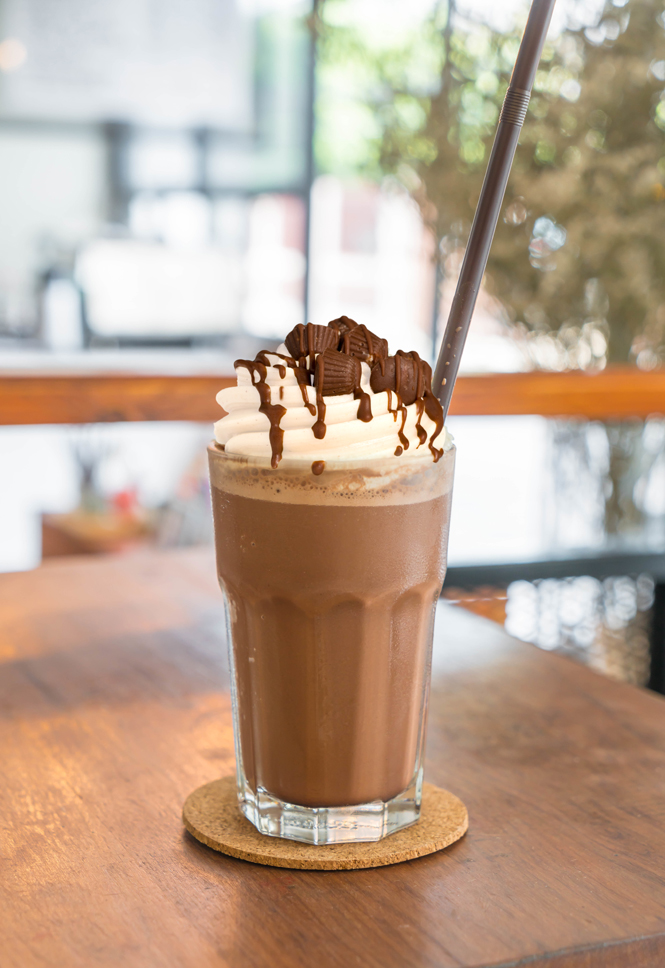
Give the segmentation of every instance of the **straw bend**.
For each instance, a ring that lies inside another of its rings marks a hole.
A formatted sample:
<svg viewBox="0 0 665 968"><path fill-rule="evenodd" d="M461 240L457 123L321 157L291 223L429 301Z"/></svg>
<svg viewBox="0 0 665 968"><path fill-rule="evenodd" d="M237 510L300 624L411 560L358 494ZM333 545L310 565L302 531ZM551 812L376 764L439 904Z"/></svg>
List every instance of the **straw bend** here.
<svg viewBox="0 0 665 968"><path fill-rule="evenodd" d="M525 119L530 98L530 91L515 89L509 87L505 96L500 116L498 121L518 125L521 127Z"/></svg>
<svg viewBox="0 0 665 968"><path fill-rule="evenodd" d="M527 112L532 87L554 6L555 0L533 0L525 30L500 115L494 142L478 203L432 382L433 390L442 403L445 417L449 407L463 349L489 254L521 128Z"/></svg>

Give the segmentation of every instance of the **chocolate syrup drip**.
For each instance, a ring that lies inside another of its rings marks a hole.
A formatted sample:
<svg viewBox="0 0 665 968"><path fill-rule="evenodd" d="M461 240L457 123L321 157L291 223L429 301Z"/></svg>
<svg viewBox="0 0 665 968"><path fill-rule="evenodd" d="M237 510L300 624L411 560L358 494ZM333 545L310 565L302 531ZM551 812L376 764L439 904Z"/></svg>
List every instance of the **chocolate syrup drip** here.
<svg viewBox="0 0 665 968"><path fill-rule="evenodd" d="M314 461L311 466L312 473L316 476L318 476L322 474L325 468L325 463L324 459L319 461Z"/></svg>
<svg viewBox="0 0 665 968"><path fill-rule="evenodd" d="M249 371L252 383L259 393L260 401L259 411L266 415L270 423L269 438L272 453L271 460L271 468L276 469L282 456L284 432L280 425L281 420L286 412L286 408L280 404L271 404L271 389L267 382L267 369L269 362L262 350L254 361L236 360L233 368L244 367ZM258 375L259 379L255 381L254 376Z"/></svg>
<svg viewBox="0 0 665 968"><path fill-rule="evenodd" d="M427 441L427 432L421 425L421 421L424 410L424 400L418 399L416 403L417 418L415 428L419 441L418 448Z"/></svg>
<svg viewBox="0 0 665 968"><path fill-rule="evenodd" d="M308 383L302 382L298 381L299 386L305 407L309 411L312 416L315 415L316 411L315 405L310 402L307 390L310 384Z"/></svg>
<svg viewBox="0 0 665 968"><path fill-rule="evenodd" d="M401 426L398 432L398 437L405 451L409 448L409 442L408 437L404 434L404 429L407 417L407 411L406 407L402 406L401 408L402 420Z"/></svg>
<svg viewBox="0 0 665 968"><path fill-rule="evenodd" d="M430 420L435 423L435 431L431 436L429 442L429 448L433 456L435 464L443 455L443 448L435 448L433 445L435 440L443 430L444 424L443 409L441 403L430 388L425 391L424 404L424 408L427 415Z"/></svg>
<svg viewBox="0 0 665 968"><path fill-rule="evenodd" d="M394 456L398 457L402 455L403 451L403 449L401 446L397 446L394 453Z"/></svg>
<svg viewBox="0 0 665 968"><path fill-rule="evenodd" d="M388 388L386 391L388 395L388 410L393 416L395 423L399 413L401 416L401 425L398 433L398 437L402 446L397 448L399 454L395 451L395 456L400 456L404 450L409 449L409 441L404 432L404 428L407 417L407 410L397 390ZM378 362L382 375L385 375L385 359ZM393 392L396 398L396 405L394 409L392 406L392 398Z"/></svg>
<svg viewBox="0 0 665 968"><path fill-rule="evenodd" d="M315 384L317 415L317 419L312 426L312 431L315 438L320 439L324 439L327 428L325 422L326 407L323 395L323 388L325 377L325 357L323 353L318 358L315 374Z"/></svg>
<svg viewBox="0 0 665 968"><path fill-rule="evenodd" d="M275 356L282 360L284 364L278 364L280 378L284 379L287 371L282 372L283 367L287 367L291 369L296 377L305 406L312 416L316 414L316 407L310 402L307 389L310 385L307 369L302 367L296 359L272 351L270 355ZM267 365L270 365L266 355L267 351L261 351L257 356L257 360L261 358L262 363L265 359ZM283 387L280 387L280 399L283 399Z"/></svg>
<svg viewBox="0 0 665 968"><path fill-rule="evenodd" d="M434 447L433 443L443 429L443 413L440 403L431 391L431 367L415 352L407 353L399 350L394 356L379 360L373 365L370 384L374 392L388 391L388 408L396 420L397 411L402 413L402 429L400 433L400 440L403 444L408 440L403 433L406 417L406 406L416 403L416 431L420 446L428 441L427 431L421 425L423 413L435 424L435 429L429 440L429 448L436 462L444 452ZM398 402L396 409L392 407L392 391L396 394Z"/></svg>
<svg viewBox="0 0 665 968"><path fill-rule="evenodd" d="M360 386L357 386L354 390L354 399L359 399L360 401L357 413L357 418L363 422L370 422L373 418L371 407L371 399L368 393L362 390Z"/></svg>

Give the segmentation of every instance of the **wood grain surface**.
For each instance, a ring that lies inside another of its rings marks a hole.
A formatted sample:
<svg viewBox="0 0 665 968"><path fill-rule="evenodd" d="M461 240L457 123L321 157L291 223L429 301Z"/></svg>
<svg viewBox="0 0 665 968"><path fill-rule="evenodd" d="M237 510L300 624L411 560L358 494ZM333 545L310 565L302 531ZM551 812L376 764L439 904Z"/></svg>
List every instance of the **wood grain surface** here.
<svg viewBox="0 0 665 968"><path fill-rule="evenodd" d="M94 373L24 373L13 371L0 372L0 424L69 424L120 421L186 420L208 422L218 419L221 412L215 401L215 393L235 380L234 375L169 375ZM458 378L450 410L452 415L537 414L549 417L580 417L603 420L627 420L665 413L665 369L646 372L630 366L614 366L598 373L572 371L559 373L541 372L463 376Z"/></svg>
<svg viewBox="0 0 665 968"><path fill-rule="evenodd" d="M225 670L222 606L209 553L188 551L50 562L34 572L0 575L0 963L3 968L118 966L269 968L439 968L528 966L532 968L659 968L665 964L665 701L514 640L494 624L442 602L436 631L426 779L459 795L470 811L468 835L445 851L388 868L336 872L298 871L262 867L218 854L184 833L179 812L189 791L233 770L232 726Z"/></svg>

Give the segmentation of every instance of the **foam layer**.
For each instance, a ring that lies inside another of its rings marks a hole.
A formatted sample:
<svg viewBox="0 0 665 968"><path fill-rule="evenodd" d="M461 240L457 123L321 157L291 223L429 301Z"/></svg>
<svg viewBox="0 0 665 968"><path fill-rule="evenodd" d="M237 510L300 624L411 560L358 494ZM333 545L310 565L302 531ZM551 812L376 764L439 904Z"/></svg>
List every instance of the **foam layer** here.
<svg viewBox="0 0 665 968"><path fill-rule="evenodd" d="M383 506L409 504L430 501L450 492L453 484L455 449L452 445L439 461L434 463L427 452L418 459L399 461L394 459L327 462L321 474L313 476L309 461L284 458L276 469L271 468L269 454L263 459L228 454L213 442L208 448L211 485L220 491L252 499L292 504L343 506Z"/></svg>

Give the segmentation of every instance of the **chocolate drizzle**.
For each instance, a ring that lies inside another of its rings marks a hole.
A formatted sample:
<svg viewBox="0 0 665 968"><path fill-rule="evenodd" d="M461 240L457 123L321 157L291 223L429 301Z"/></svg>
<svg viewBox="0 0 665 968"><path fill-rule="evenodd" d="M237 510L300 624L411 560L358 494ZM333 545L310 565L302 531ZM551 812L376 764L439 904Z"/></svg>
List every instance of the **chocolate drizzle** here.
<svg viewBox="0 0 665 968"><path fill-rule="evenodd" d="M286 367L291 369L296 377L305 406L312 415L316 414L316 409L309 399L307 388L310 386L309 375L307 369L301 366L299 362L290 357L272 351L271 355L275 356L282 360L284 364L277 364L279 374L281 379L284 379L286 375ZM256 359L266 363L266 365L270 365L266 351L260 351ZM280 387L280 399L283 399L283 387Z"/></svg>
<svg viewBox="0 0 665 968"><path fill-rule="evenodd" d="M400 429L397 433L403 447L398 448L401 453L394 456L400 456L404 448L408 450L409 444L408 439L403 432L407 415L406 407L402 403L399 394L394 390L389 388L385 390L388 398L387 406L388 412L392 414L395 423L399 414L402 420ZM392 400L394 394L396 402L395 408L392 405Z"/></svg>
<svg viewBox="0 0 665 968"><path fill-rule="evenodd" d="M267 416L270 426L271 466L276 469L282 457L284 433L280 423L287 410L281 403L272 403L272 392L267 380L268 367L274 365L281 380L285 379L288 368L294 372L306 409L316 418L311 428L315 439L324 439L327 430L325 398L350 394L358 401L357 419L367 423L373 419L371 397L362 387L362 362L371 366L370 387L374 393L387 392L389 410L395 422L401 416L401 423L397 434L400 443L393 452L397 458L409 448L409 440L404 431L408 414L407 408L415 403L416 413L415 431L418 437L417 449L427 442L435 463L443 454L443 450L435 447L434 442L443 430L443 409L431 388L432 368L415 353L399 351L393 356L388 356L388 343L345 315L324 326L299 324L287 336L285 344L291 356L265 351L260 351L254 361L238 360L233 365L247 369L260 397L259 411ZM422 424L423 414L436 426L430 437ZM325 467L325 461L314 461L311 472L318 476ZM315 403L309 399L309 387L314 386ZM279 386L279 400L284 400L284 386ZM272 364L268 354L280 362Z"/></svg>
<svg viewBox="0 0 665 968"><path fill-rule="evenodd" d="M266 415L270 423L269 438L272 453L271 460L271 468L276 469L282 456L284 432L280 425L281 420L286 412L286 408L280 404L271 404L271 389L267 382L267 369L269 362L262 350L254 361L238 360L233 364L235 368L244 367L249 371L252 383L259 393L260 401L259 411ZM258 374L258 380L254 379Z"/></svg>
<svg viewBox="0 0 665 968"><path fill-rule="evenodd" d="M435 424L435 430L429 440L429 448L436 463L442 457L444 452L443 448L434 448L434 440L441 434L444 424L443 408L439 400L432 391L431 387L426 390L424 398L424 406L425 412L430 420Z"/></svg>
<svg viewBox="0 0 665 968"><path fill-rule="evenodd" d="M421 359L415 351L408 353L399 350L394 356L378 360L373 366L370 381L370 386L374 392L389 391L389 410L396 416L401 410L402 418L402 425L398 434L401 443L406 450L409 446L407 436L403 433L406 419L406 407L415 403L417 416L415 427L419 442L418 448L427 442L435 462L442 456L443 450L434 447L434 442L443 429L443 411L440 403L432 391L431 386L432 373L429 364ZM421 422L423 413L435 424L435 429L428 441L428 434ZM397 408L391 409L390 391L395 392L398 402Z"/></svg>
<svg viewBox="0 0 665 968"><path fill-rule="evenodd" d="M354 398L360 400L356 418L363 422L370 422L373 418L371 406L371 399L369 394L362 390L361 386L357 386L354 390Z"/></svg>
<svg viewBox="0 0 665 968"><path fill-rule="evenodd" d="M388 392L388 410L393 416L395 423L399 415L402 419L398 434L401 446L396 449L395 456L399 456L409 448L409 441L404 431L406 421L408 413L400 392L402 389L401 370L396 357L389 357L378 361L373 368L370 380L370 386L374 392ZM396 401L395 407L392 406L393 393Z"/></svg>
<svg viewBox="0 0 665 968"><path fill-rule="evenodd" d="M405 451L409 448L409 441L407 436L405 435L404 430L405 425L407 416L407 412L406 407L402 405L401 408L401 416L402 420L400 428L398 432L398 438Z"/></svg>
<svg viewBox="0 0 665 968"><path fill-rule="evenodd" d="M424 400L420 399L416 401L417 413L417 418L415 427L419 442L418 447L422 446L427 440L427 431L421 426L421 421L424 410Z"/></svg>
<svg viewBox="0 0 665 968"><path fill-rule="evenodd" d="M315 371L315 384L317 415L317 419L312 426L312 431L316 439L324 439L327 430L325 422L326 405L324 401L323 390L325 379L326 368L325 361L325 353L321 353L318 359Z"/></svg>

